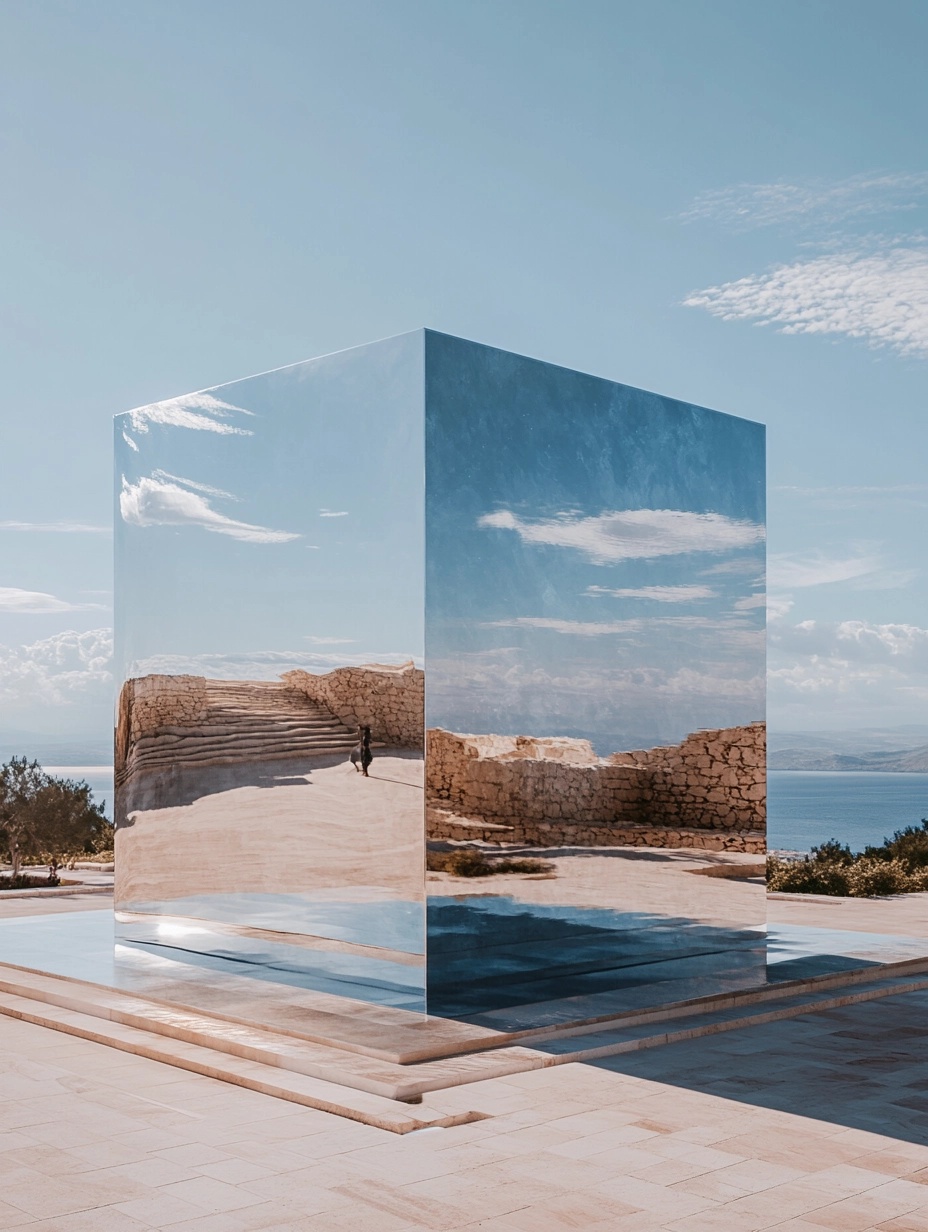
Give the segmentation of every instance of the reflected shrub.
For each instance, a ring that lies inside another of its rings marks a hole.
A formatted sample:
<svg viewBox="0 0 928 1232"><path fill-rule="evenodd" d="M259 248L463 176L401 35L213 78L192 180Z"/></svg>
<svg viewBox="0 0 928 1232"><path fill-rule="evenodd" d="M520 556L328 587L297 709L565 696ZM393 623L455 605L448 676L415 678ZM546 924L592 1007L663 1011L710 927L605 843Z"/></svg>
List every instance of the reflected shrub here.
<svg viewBox="0 0 928 1232"><path fill-rule="evenodd" d="M511 873L535 874L549 872L553 866L541 860L528 858L518 859L510 859L494 857L490 860L482 850L468 847L446 852L428 850L427 855L427 867L429 871L439 871L462 877L482 877L496 874Z"/></svg>

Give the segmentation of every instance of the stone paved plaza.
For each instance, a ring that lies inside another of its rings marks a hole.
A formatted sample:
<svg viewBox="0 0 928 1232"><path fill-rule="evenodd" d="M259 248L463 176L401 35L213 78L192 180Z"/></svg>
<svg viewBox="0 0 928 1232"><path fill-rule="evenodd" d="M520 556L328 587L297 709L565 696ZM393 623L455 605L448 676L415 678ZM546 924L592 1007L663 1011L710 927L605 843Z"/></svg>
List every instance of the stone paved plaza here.
<svg viewBox="0 0 928 1232"><path fill-rule="evenodd" d="M928 1229L928 1076L923 1065L928 993L911 993L589 1064L574 1064L479 1083L470 1091L489 1118L470 1125L399 1135L311 1110L24 1022L0 1018L0 1227L47 1232L128 1232L156 1227L193 1232L243 1232L248 1229L392 1232L467 1228L519 1232L578 1229L618 1232L750 1232L754 1230L924 1232Z"/></svg>

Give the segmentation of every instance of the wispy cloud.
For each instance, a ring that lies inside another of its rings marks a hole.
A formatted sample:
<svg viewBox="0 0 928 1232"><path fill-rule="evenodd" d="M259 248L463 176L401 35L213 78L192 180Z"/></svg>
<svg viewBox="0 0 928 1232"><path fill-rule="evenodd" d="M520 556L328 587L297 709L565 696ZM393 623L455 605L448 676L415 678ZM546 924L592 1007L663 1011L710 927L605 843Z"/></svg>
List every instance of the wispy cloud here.
<svg viewBox="0 0 928 1232"><path fill-rule="evenodd" d="M620 511L605 511L597 516L584 516L571 512L561 513L552 518L525 519L505 509L479 517L480 527L515 531L525 543L569 548L580 551L594 564L607 565L630 559L645 559L695 552L718 553L751 547L764 541L764 527L751 521L734 519L721 514L662 509L639 509Z"/></svg>
<svg viewBox="0 0 928 1232"><path fill-rule="evenodd" d="M885 485L832 485L807 487L796 485L771 485L770 491L787 492L797 496L810 498L840 496L874 496L879 497L928 493L928 484L920 483L905 483Z"/></svg>
<svg viewBox="0 0 928 1232"><path fill-rule="evenodd" d="M329 518L338 518L346 516L349 516L348 511L333 511L326 509L321 509L319 515L320 517Z"/></svg>
<svg viewBox="0 0 928 1232"><path fill-rule="evenodd" d="M712 220L738 230L745 230L767 226L810 222L833 224L849 219L915 209L928 198L928 171L910 174L862 174L839 181L822 181L760 183L744 183L701 193L681 216L685 222Z"/></svg>
<svg viewBox="0 0 928 1232"><path fill-rule="evenodd" d="M110 526L67 521L35 522L7 520L0 522L0 530L31 533L97 534L109 536L113 533Z"/></svg>
<svg viewBox="0 0 928 1232"><path fill-rule="evenodd" d="M775 552L768 557L768 583L774 589L794 589L848 581L872 574L880 569L882 563L871 555L840 558L828 557L821 553L812 553L801 556Z"/></svg>
<svg viewBox="0 0 928 1232"><path fill-rule="evenodd" d="M354 644L356 639L349 639L334 637L306 635L304 639L314 645L341 645Z"/></svg>
<svg viewBox="0 0 928 1232"><path fill-rule="evenodd" d="M907 585L917 574L917 570L898 570L888 567L887 562L878 555L870 554L839 558L829 557L822 553L811 553L803 555L782 554L771 554L768 561L768 576L770 587L779 590L790 590L837 583L850 582L865 589L876 590L894 589Z"/></svg>
<svg viewBox="0 0 928 1232"><path fill-rule="evenodd" d="M726 321L746 320L761 325L773 324L786 334L841 335L864 340L873 347L889 347L903 355L928 356L928 247L914 243L882 250L829 253L779 266L768 273L750 276L693 292L683 302L685 306L703 309Z"/></svg>
<svg viewBox="0 0 928 1232"><path fill-rule="evenodd" d="M228 494L204 485L155 472L152 476L143 478L132 484L123 476L119 503L122 517L127 523L141 527L164 525L181 525L192 526L247 542L266 544L287 542L299 538L299 534L277 530L233 519L213 508L206 494L228 498Z"/></svg>
<svg viewBox="0 0 928 1232"><path fill-rule="evenodd" d="M592 637L614 634L635 634L660 628L697 629L732 627L738 626L714 618L698 616L677 616L671 617L646 618L642 617L610 622L597 622L539 617L517 617L483 623L484 628L521 628L546 630L561 634Z"/></svg>
<svg viewBox="0 0 928 1232"><path fill-rule="evenodd" d="M26 615L98 610L108 610L108 605L96 603L74 603L45 592L38 592L12 587L0 587L0 613Z"/></svg>
<svg viewBox="0 0 928 1232"><path fill-rule="evenodd" d="M627 599L635 599L674 604L705 600L715 597L717 592L709 587L701 585L680 585L676 586L656 585L633 588L622 588L612 589L596 585L592 585L586 588L585 594L592 597L605 596Z"/></svg>
<svg viewBox="0 0 928 1232"><path fill-rule="evenodd" d="M254 435L250 430L227 422L233 413L251 416L253 412L221 400L208 393L194 393L133 409L126 414L134 432L142 434L147 433L152 425L169 426L228 435ZM131 447L137 447L133 439L127 438Z"/></svg>

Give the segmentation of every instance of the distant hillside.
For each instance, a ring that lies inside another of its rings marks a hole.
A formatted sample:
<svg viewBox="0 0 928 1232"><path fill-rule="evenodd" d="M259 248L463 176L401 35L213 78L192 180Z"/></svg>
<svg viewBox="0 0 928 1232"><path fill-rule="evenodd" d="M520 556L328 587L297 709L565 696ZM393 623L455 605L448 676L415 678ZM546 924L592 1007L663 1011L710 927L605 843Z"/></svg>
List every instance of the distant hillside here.
<svg viewBox="0 0 928 1232"><path fill-rule="evenodd" d="M928 743L915 748L887 751L854 753L840 752L825 748L787 748L771 751L768 755L768 770L921 772L928 772Z"/></svg>

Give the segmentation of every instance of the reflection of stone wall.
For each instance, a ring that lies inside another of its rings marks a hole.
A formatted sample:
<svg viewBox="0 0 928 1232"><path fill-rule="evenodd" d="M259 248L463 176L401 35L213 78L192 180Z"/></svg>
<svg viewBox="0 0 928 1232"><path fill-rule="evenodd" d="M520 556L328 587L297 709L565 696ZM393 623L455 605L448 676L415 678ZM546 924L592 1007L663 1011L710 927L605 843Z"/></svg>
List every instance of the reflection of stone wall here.
<svg viewBox="0 0 928 1232"><path fill-rule="evenodd" d="M376 664L336 669L324 675L315 675L299 669L285 673L281 677L288 687L325 706L347 726L370 725L373 740L394 746L422 749L424 740L424 672L410 661L398 667Z"/></svg>
<svg viewBox="0 0 928 1232"><path fill-rule="evenodd" d="M427 788L430 838L462 838L467 834L488 841L709 847L714 849L763 850L766 819L765 724L696 732L677 745L617 754L600 761L586 740L460 735L433 728L428 733Z"/></svg>
<svg viewBox="0 0 928 1232"><path fill-rule="evenodd" d="M165 675L154 674L129 680L124 683L119 697L116 736L115 767L118 776L124 767L130 749L141 738L169 727L194 725L204 720L208 711L206 682L203 677L188 675Z"/></svg>

